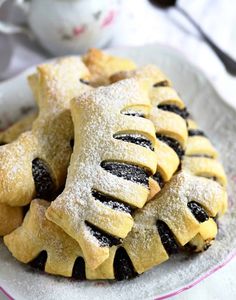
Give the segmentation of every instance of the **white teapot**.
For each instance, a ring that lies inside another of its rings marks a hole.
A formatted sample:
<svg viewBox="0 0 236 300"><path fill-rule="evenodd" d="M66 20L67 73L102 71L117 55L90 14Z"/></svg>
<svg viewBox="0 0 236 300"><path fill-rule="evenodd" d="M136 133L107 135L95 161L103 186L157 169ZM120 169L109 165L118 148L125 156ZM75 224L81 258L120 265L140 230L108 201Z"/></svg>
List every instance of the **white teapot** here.
<svg viewBox="0 0 236 300"><path fill-rule="evenodd" d="M113 37L116 27L116 22L119 6L119 0L31 0L30 3L23 0L16 0L16 4L24 9L26 13L29 29L22 28L17 26L0 22L0 32L7 33L31 32L33 36L37 39L44 48L54 55L74 54L84 52L91 47L102 47L108 44Z"/></svg>

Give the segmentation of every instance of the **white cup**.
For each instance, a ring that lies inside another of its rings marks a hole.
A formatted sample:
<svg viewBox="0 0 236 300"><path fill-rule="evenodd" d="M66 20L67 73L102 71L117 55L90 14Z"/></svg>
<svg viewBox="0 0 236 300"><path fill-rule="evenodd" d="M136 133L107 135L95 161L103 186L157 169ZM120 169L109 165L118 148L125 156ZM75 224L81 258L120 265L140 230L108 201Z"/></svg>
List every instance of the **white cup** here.
<svg viewBox="0 0 236 300"><path fill-rule="evenodd" d="M109 43L115 33L116 27L116 20L118 15L119 5L119 0L33 0L29 3L22 0L15 0L17 5L21 7L26 13L28 24L28 28L13 25L0 22L0 32L7 34L26 33L34 36L44 48L54 55L61 55L81 53L92 47L103 47ZM5 2L0 0L0 4Z"/></svg>

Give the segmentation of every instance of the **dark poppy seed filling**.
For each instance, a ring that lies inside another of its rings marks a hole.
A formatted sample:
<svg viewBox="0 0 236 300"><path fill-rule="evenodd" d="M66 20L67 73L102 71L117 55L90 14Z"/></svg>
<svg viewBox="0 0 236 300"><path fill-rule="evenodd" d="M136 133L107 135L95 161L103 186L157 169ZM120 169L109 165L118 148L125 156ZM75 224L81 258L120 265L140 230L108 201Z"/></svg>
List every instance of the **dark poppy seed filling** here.
<svg viewBox="0 0 236 300"><path fill-rule="evenodd" d="M115 199L110 196L103 194L100 192L93 190L92 193L93 197L97 200L98 200L104 204L110 207L115 210L122 211L126 212L127 213L131 214L133 210L130 205L129 205L125 203L120 202L120 200Z"/></svg>
<svg viewBox="0 0 236 300"><path fill-rule="evenodd" d="M107 171L116 176L121 177L127 180L141 184L146 185L144 186L148 187L149 176L145 170L140 167L137 166L124 163L114 162L105 162L105 161L101 163L101 167L105 169Z"/></svg>
<svg viewBox="0 0 236 300"><path fill-rule="evenodd" d="M160 173L158 172L157 172L151 177L156 181L157 181L161 189L164 185L164 181Z"/></svg>
<svg viewBox="0 0 236 300"><path fill-rule="evenodd" d="M7 143L1 142L0 141L0 146L2 146L6 144Z"/></svg>
<svg viewBox="0 0 236 300"><path fill-rule="evenodd" d="M77 257L77 259L76 259L73 267L72 276L74 279L81 280L81 281L86 279L85 264L84 259L81 257Z"/></svg>
<svg viewBox="0 0 236 300"><path fill-rule="evenodd" d="M85 221L86 226L88 227L92 235L98 240L101 247L111 247L114 245L120 245L122 241L121 239L117 238L114 237L108 234L102 230L98 228L94 225L90 223L87 221Z"/></svg>
<svg viewBox="0 0 236 300"><path fill-rule="evenodd" d="M127 142L133 143L149 149L153 151L154 151L154 149L150 140L149 140L145 137L141 135L137 134L117 134L113 136L115 137L113 138Z"/></svg>
<svg viewBox="0 0 236 300"><path fill-rule="evenodd" d="M38 158L37 158L33 160L32 165L32 174L34 179L36 192L36 197L41 198L48 200L52 199L53 195L55 191L55 186L53 181L50 175L49 169L48 168L42 160Z"/></svg>
<svg viewBox="0 0 236 300"><path fill-rule="evenodd" d="M29 263L30 266L36 269L43 271L45 270L45 267L47 259L47 251L43 250L45 251L40 252L38 256L33 260Z"/></svg>
<svg viewBox="0 0 236 300"><path fill-rule="evenodd" d="M159 220L157 220L156 225L163 245L168 254L169 255L174 254L178 252L178 246L171 231L167 225L163 221Z"/></svg>
<svg viewBox="0 0 236 300"><path fill-rule="evenodd" d="M80 82L87 85L90 85L90 82L89 81L84 79L80 79Z"/></svg>
<svg viewBox="0 0 236 300"><path fill-rule="evenodd" d="M184 151L182 147L178 141L174 139L161 134L156 134L156 137L161 141L165 143L175 151L179 158L181 160L184 154Z"/></svg>
<svg viewBox="0 0 236 300"><path fill-rule="evenodd" d="M197 246L192 244L189 242L184 246L184 248L185 250L191 252L195 252L197 250Z"/></svg>
<svg viewBox="0 0 236 300"><path fill-rule="evenodd" d="M164 104L159 104L157 107L162 110L163 110L175 113L182 117L182 118L186 120L189 116L189 111L188 113L187 108L181 109L177 106L176 105Z"/></svg>
<svg viewBox="0 0 236 300"><path fill-rule="evenodd" d="M114 260L114 266L113 264L114 270L115 279L119 281L130 279L131 279L137 276L138 275L135 271L132 263L126 251L123 247L120 247L116 252Z"/></svg>
<svg viewBox="0 0 236 300"><path fill-rule="evenodd" d="M127 112L122 112L122 114L129 116L131 116L145 118L145 115L143 113L135 111L125 111Z"/></svg>
<svg viewBox="0 0 236 300"><path fill-rule="evenodd" d="M70 145L73 150L74 147L74 139L71 139L70 141Z"/></svg>
<svg viewBox="0 0 236 300"><path fill-rule="evenodd" d="M153 85L153 87L165 87L169 86L169 82L167 80L163 80L163 81L158 82Z"/></svg>
<svg viewBox="0 0 236 300"><path fill-rule="evenodd" d="M202 130L196 129L189 129L188 131L188 135L191 136L205 136L205 134Z"/></svg>
<svg viewBox="0 0 236 300"><path fill-rule="evenodd" d="M187 204L189 209L190 209L195 218L201 223L206 221L210 218L209 217L203 208L197 203L193 201Z"/></svg>

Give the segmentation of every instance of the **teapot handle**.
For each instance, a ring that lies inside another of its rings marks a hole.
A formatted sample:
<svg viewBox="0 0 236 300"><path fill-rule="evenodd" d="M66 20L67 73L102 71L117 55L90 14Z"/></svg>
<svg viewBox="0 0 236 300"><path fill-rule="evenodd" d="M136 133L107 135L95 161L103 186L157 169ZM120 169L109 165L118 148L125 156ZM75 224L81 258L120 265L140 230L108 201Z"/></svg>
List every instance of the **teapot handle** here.
<svg viewBox="0 0 236 300"><path fill-rule="evenodd" d="M15 25L7 22L1 21L0 22L0 33L7 34L5 35L14 34L23 33L29 35L27 36L31 36L31 32L30 31L27 27L23 26ZM15 2L14 4L22 10L25 15L29 14L28 13L29 7L29 3L25 3L27 2L24 0L15 0ZM1 6L8 0L0 0L0 9L1 7Z"/></svg>

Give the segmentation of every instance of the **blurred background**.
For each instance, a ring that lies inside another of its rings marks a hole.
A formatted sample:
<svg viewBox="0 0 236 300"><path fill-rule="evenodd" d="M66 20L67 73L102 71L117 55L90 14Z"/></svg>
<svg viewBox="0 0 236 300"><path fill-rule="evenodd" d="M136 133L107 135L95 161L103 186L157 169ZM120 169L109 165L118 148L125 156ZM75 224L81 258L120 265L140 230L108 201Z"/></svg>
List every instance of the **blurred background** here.
<svg viewBox="0 0 236 300"><path fill-rule="evenodd" d="M0 11L0 60L0 81L9 78L31 65L36 64L50 57L73 53L84 53L89 47L99 47L103 48L112 47L135 46L148 44L157 42L174 48L180 51L191 61L200 68L218 85L224 80L224 84L229 86L230 92L235 84L235 77L230 76L215 53L203 39L199 33L175 6L164 10L154 4L158 2L164 4L176 1L140 0L33 0L29 1L17 0L0 1L1 6ZM236 60L236 2L232 0L177 0L178 7L184 9L192 18L218 46Z"/></svg>

